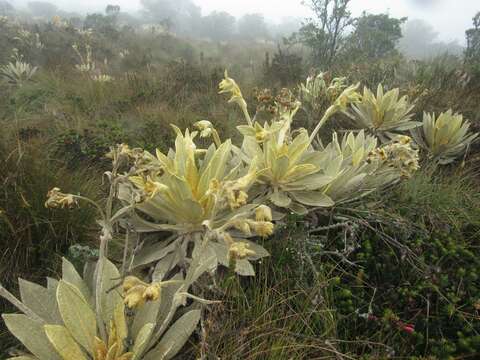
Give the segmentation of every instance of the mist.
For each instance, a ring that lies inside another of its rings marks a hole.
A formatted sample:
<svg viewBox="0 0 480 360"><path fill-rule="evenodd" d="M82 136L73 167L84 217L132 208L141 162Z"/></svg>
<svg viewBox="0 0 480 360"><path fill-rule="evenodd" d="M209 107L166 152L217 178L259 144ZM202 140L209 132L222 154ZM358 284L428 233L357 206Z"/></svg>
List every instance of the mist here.
<svg viewBox="0 0 480 360"><path fill-rule="evenodd" d="M232 1L212 0L158 0L154 1L144 0L122 0L102 1L88 0L80 1L58 0L44 1L55 5L60 14L67 15L77 14L83 16L93 13L103 13L107 5L119 5L122 13L156 23L162 20L158 12L152 11L153 6L144 6L148 4L157 4L159 9L166 8L180 9L177 21L184 24L192 20L191 15L200 18L215 14L228 14L235 17L237 21L245 15L250 14L261 14L269 31L273 37L285 35L289 32L298 30L303 20L311 15L310 9L302 4L300 0L286 0L281 2L270 0L260 2L255 0ZM453 3L448 0L387 0L383 1L369 0L351 0L350 7L353 16L360 16L363 11L374 14L387 13L394 17L407 17L411 20L420 19L429 25L437 35L436 42L465 44L465 32L470 26L473 15L480 7L470 0L460 0ZM15 8L24 10L28 8L29 0L8 0ZM189 33L181 24L175 30L181 33ZM188 8L189 14L184 12ZM166 12L171 16L172 12Z"/></svg>

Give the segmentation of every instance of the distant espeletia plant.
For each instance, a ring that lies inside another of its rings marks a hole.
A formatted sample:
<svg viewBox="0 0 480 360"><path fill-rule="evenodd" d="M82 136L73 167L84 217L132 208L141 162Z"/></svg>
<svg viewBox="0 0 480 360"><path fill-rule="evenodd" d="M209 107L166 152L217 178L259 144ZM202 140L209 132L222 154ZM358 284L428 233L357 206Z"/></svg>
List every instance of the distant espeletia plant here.
<svg viewBox="0 0 480 360"><path fill-rule="evenodd" d="M24 61L22 55L18 51L14 51L14 53L12 56L13 60L7 64L0 67L0 76L6 78L9 83L13 85L20 86L29 81L30 81L35 74L37 72L38 68Z"/></svg>
<svg viewBox="0 0 480 360"><path fill-rule="evenodd" d="M424 113L422 126L411 131L413 137L417 144L427 152L429 157L440 164L448 164L465 154L472 142L477 138L479 134L469 132L470 127L470 123L464 120L462 115L455 113L451 110L446 111L448 112L442 113L437 117L434 113Z"/></svg>
<svg viewBox="0 0 480 360"><path fill-rule="evenodd" d="M304 110L308 117L309 126L312 125L316 117L327 109L348 86L346 77L331 78L327 73L321 72L316 75L309 76L304 83L301 83L298 87L298 98L302 105L302 109Z"/></svg>
<svg viewBox="0 0 480 360"><path fill-rule="evenodd" d="M421 126L421 123L412 120L413 115L412 111L414 107L409 101L407 96L400 97L400 92L398 88L385 92L384 87L379 83L376 95L366 87L364 89L361 101L352 104L351 109L348 114L353 121L356 127L367 130L370 133L375 135L383 142L388 141L398 134L411 129Z"/></svg>

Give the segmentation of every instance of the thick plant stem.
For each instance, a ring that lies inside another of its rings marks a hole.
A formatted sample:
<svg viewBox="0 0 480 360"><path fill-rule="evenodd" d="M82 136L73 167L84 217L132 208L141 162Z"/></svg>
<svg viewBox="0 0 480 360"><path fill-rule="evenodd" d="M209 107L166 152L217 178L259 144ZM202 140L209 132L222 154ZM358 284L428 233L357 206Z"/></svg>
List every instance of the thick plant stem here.
<svg viewBox="0 0 480 360"><path fill-rule="evenodd" d="M216 129L214 127L212 130L212 134L215 145L216 145L218 149L222 144L220 137Z"/></svg>
<svg viewBox="0 0 480 360"><path fill-rule="evenodd" d="M118 169L119 160L118 155L114 155L113 167L110 179L111 181L105 212L104 219L102 226L102 232L100 239L99 259L97 264L96 275L96 286L95 300L97 323L101 338L105 341L108 341L105 325L109 326L103 322L101 301L103 289L102 283L105 264L105 261L107 257L108 248L108 244L112 237L113 226L111 222L113 206L113 201L116 191L116 180Z"/></svg>
<svg viewBox="0 0 480 360"><path fill-rule="evenodd" d="M129 243L130 230L127 228L126 230L125 239L123 256L122 263L122 271L121 273L122 277L125 277L126 271L127 259Z"/></svg>
<svg viewBox="0 0 480 360"><path fill-rule="evenodd" d="M322 118L318 123L312 132L309 139L310 144L311 144L317 135L319 131L331 116L336 112L336 108L335 105L331 105L327 110Z"/></svg>
<svg viewBox="0 0 480 360"><path fill-rule="evenodd" d="M248 111L246 103L245 103L241 105L240 106L243 112L245 118L249 126L253 126L253 123L250 115Z"/></svg>
<svg viewBox="0 0 480 360"><path fill-rule="evenodd" d="M107 335L102 316L102 310L101 303L102 293L104 290L102 284L103 274L106 255L105 255L108 242L109 238L111 238L111 233L104 227L100 240L99 259L97 264L96 275L96 290L95 295L96 315L98 327L100 334L101 338L105 341L107 340Z"/></svg>

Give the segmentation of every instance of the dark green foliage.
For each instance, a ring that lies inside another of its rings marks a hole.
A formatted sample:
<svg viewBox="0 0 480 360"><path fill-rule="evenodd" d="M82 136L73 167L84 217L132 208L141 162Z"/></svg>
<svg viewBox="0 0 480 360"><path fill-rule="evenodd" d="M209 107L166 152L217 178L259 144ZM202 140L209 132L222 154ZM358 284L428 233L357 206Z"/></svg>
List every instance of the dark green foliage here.
<svg viewBox="0 0 480 360"><path fill-rule="evenodd" d="M354 30L347 40L346 50L348 54L345 56L355 57L358 62L359 58L367 60L377 60L385 57L394 55L396 52L396 46L398 41L402 36L401 26L406 20L406 18L399 19L390 17L388 14L379 14L375 15L371 14L363 13L361 17L355 19Z"/></svg>
<svg viewBox="0 0 480 360"><path fill-rule="evenodd" d="M99 196L98 173L85 169L65 169L58 161L49 157L47 146L34 129L24 129L19 133L25 141L19 140L18 147L12 146L12 139L8 140L3 137L0 143L0 181L2 185L0 195L0 269L2 285L15 292L18 277L35 281L46 276L55 276L60 262L60 257L67 252L70 245L78 243L90 243L96 229L95 222L96 216L95 211L87 206L69 210L55 211L45 208L46 193L55 186L95 198ZM13 345L0 323L0 357L7 357L3 352L8 344ZM0 312L15 310L0 300Z"/></svg>
<svg viewBox="0 0 480 360"><path fill-rule="evenodd" d="M349 0L310 0L305 3L314 11L314 17L310 19L300 30L298 34L298 39L312 50L312 63L317 66L327 69L332 65L338 53L344 47L345 34L346 30L352 23L351 13L348 8Z"/></svg>
<svg viewBox="0 0 480 360"><path fill-rule="evenodd" d="M472 63L479 65L480 61L480 12L477 13L473 19L473 28L466 31L467 44L467 48L465 53L466 61Z"/></svg>
<svg viewBox="0 0 480 360"><path fill-rule="evenodd" d="M263 14L253 13L255 14L246 14L238 20L238 31L241 37L249 40L264 39L268 37L268 32L266 23Z"/></svg>
<svg viewBox="0 0 480 360"><path fill-rule="evenodd" d="M107 166L110 162L105 156L111 146L122 143L125 143L127 138L122 129L119 125L112 121L99 121L94 128L85 128L82 132L78 132L72 129L59 134L52 150L56 157L62 157L66 163L71 169L81 164L84 165L92 165L94 164Z"/></svg>
<svg viewBox="0 0 480 360"><path fill-rule="evenodd" d="M215 11L202 18L201 25L201 34L206 37L216 41L223 41L231 39L235 31L236 19L235 17L225 12L217 12Z"/></svg>
<svg viewBox="0 0 480 360"><path fill-rule="evenodd" d="M276 52L275 52L271 61L270 62L269 53L266 53L265 65L265 76L267 83L274 84L278 83L283 87L285 87L299 83L302 79L303 67L303 59L298 55L289 51L289 49L282 49L279 44Z"/></svg>

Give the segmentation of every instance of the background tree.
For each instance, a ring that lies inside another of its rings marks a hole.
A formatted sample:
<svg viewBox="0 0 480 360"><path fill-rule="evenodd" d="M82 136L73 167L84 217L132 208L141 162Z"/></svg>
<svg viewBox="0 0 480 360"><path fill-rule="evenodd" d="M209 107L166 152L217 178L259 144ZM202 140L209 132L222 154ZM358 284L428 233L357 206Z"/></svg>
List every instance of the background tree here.
<svg viewBox="0 0 480 360"><path fill-rule="evenodd" d="M110 4L106 6L105 13L109 16L116 16L120 13L121 7L118 5L114 5Z"/></svg>
<svg viewBox="0 0 480 360"><path fill-rule="evenodd" d="M32 1L27 4L27 6L29 10L32 14L34 16L42 17L47 19L51 18L57 14L58 10L57 6L53 4L48 2L38 1Z"/></svg>
<svg viewBox="0 0 480 360"><path fill-rule="evenodd" d="M467 47L465 54L466 61L470 63L480 64L480 13L479 11L473 19L473 28L466 31Z"/></svg>
<svg viewBox="0 0 480 360"><path fill-rule="evenodd" d="M85 29L92 29L96 32L105 36L110 39L118 39L119 33L116 27L116 18L111 16L107 16L97 13L89 14L85 17L84 21L84 25L83 25Z"/></svg>
<svg viewBox="0 0 480 360"><path fill-rule="evenodd" d="M220 41L227 40L232 38L235 31L236 19L235 17L226 12L220 12L214 11L201 19L201 34L204 36L216 41Z"/></svg>
<svg viewBox="0 0 480 360"><path fill-rule="evenodd" d="M246 14L238 20L238 31L241 37L252 40L262 38L264 39L268 37L268 32L266 23L263 14Z"/></svg>
<svg viewBox="0 0 480 360"><path fill-rule="evenodd" d="M170 30L180 33L194 34L198 30L201 20L201 9L190 0L141 0L141 4L146 18L150 21L157 24L170 24Z"/></svg>
<svg viewBox="0 0 480 360"><path fill-rule="evenodd" d="M110 21L110 25L113 27L117 27L117 23L121 8L119 5L114 5L108 4L110 5L107 5L105 10L106 16Z"/></svg>
<svg viewBox="0 0 480 360"><path fill-rule="evenodd" d="M279 40L285 37L290 37L294 33L298 32L302 26L303 19L296 17L284 17L279 23L275 24L268 24L269 28L268 29L269 33L274 39Z"/></svg>
<svg viewBox="0 0 480 360"><path fill-rule="evenodd" d="M349 55L360 56L367 59L378 59L389 56L397 52L396 47L397 43L402 37L401 25L408 19L404 18L399 19L391 17L387 14L368 14L364 12L361 17L355 19L354 23L355 29L348 39L348 45Z"/></svg>
<svg viewBox="0 0 480 360"><path fill-rule="evenodd" d="M300 81L303 74L303 58L290 50L288 46L283 49L278 43L277 50L273 56L272 60L270 61L269 53L266 53L266 57L264 65L264 70L265 80L274 86L279 84L283 87L291 86L292 84L296 84Z"/></svg>
<svg viewBox="0 0 480 360"><path fill-rule="evenodd" d="M312 50L313 63L318 66L329 67L344 44L346 30L353 22L348 6L351 0L309 0L304 3L311 8L314 14L314 18L309 18L299 31L298 35L298 40L302 42Z"/></svg>

